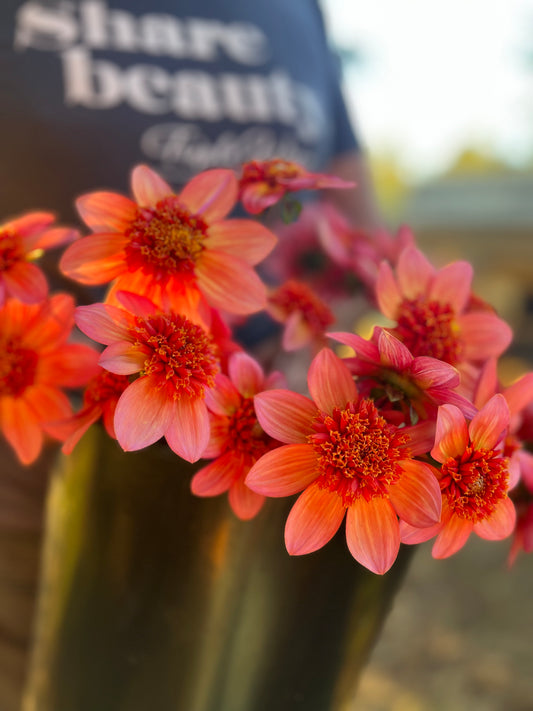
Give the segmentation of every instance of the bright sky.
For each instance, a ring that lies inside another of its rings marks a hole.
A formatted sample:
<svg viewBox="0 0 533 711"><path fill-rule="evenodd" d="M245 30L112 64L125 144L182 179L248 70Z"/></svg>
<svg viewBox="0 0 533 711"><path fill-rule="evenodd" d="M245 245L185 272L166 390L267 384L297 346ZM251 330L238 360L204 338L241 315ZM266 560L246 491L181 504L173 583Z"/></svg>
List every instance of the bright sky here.
<svg viewBox="0 0 533 711"><path fill-rule="evenodd" d="M392 149L402 165L415 177L424 177L443 170L465 146L484 148L518 165L533 156L533 0L365 0L322 0L331 36L343 47L354 47L362 54L363 63L349 69L346 75L346 96L369 150Z"/></svg>

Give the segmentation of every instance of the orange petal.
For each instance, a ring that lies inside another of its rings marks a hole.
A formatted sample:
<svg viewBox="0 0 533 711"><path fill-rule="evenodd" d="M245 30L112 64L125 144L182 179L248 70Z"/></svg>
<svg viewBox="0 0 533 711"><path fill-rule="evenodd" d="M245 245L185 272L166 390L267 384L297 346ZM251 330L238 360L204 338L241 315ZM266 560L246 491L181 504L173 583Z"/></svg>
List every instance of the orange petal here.
<svg viewBox="0 0 533 711"><path fill-rule="evenodd" d="M100 366L113 373L120 375L131 375L141 371L146 361L146 354L142 352L135 345L128 341L120 341L110 345L104 349L98 361Z"/></svg>
<svg viewBox="0 0 533 711"><path fill-rule="evenodd" d="M132 200L119 194L107 192L96 192L80 196L76 201L76 207L83 221L95 232L124 232L136 217L138 212L138 207Z"/></svg>
<svg viewBox="0 0 533 711"><path fill-rule="evenodd" d="M442 268L436 273L432 284L429 291L429 298L441 303L448 304L452 307L456 314L460 313L465 309L471 294L471 288L473 273L473 268L471 264L465 261L456 261Z"/></svg>
<svg viewBox="0 0 533 711"><path fill-rule="evenodd" d="M195 473L191 481L191 490L193 494L203 497L220 495L229 489L235 478L237 459L234 451L229 451L208 464Z"/></svg>
<svg viewBox="0 0 533 711"><path fill-rule="evenodd" d="M99 352L84 344L64 344L64 345L41 358L38 370L40 380L57 386L73 388L86 384L90 378L98 374L99 369L98 364Z"/></svg>
<svg viewBox="0 0 533 711"><path fill-rule="evenodd" d="M315 483L307 487L297 500L292 508L287 520L285 530L285 544L290 555L300 555L310 553L319 549L329 542L338 530L344 518L346 510L341 497L337 494L327 489L322 489Z"/></svg>
<svg viewBox="0 0 533 711"><path fill-rule="evenodd" d="M53 213L47 212L30 212L15 218L6 223L0 225L0 230L15 233L22 238L26 245L26 238L35 234L39 234L55 221L55 217Z"/></svg>
<svg viewBox="0 0 533 711"><path fill-rule="evenodd" d="M108 282L115 278L127 269L124 248L127 242L123 235L114 233L99 233L78 240L71 244L64 252L59 265L62 272L70 278L85 284L100 284Z"/></svg>
<svg viewBox="0 0 533 711"><path fill-rule="evenodd" d="M354 502L348 509L346 527L347 542L350 552L357 561L376 574L382 574L389 570L397 556L400 544L400 537L398 519L390 503L386 498L376 497L367 502L362 496Z"/></svg>
<svg viewBox="0 0 533 711"><path fill-rule="evenodd" d="M44 275L36 265L23 261L15 264L10 269L3 271L3 277L7 293L11 296L26 303L38 303L44 301L48 293L48 284Z"/></svg>
<svg viewBox="0 0 533 711"><path fill-rule="evenodd" d="M27 465L36 460L40 453L43 441L43 435L36 416L23 400L4 396L0 401L0 421L5 438L13 448L21 463Z"/></svg>
<svg viewBox="0 0 533 711"><path fill-rule="evenodd" d="M335 407L344 408L348 402L357 400L358 396L357 389L352 376L344 362L329 348L323 348L313 359L308 372L308 386L312 398L320 410L330 414Z"/></svg>
<svg viewBox="0 0 533 711"><path fill-rule="evenodd" d="M473 528L473 523L454 514L451 514L444 524L432 548L432 556L437 559L442 559L450 556L455 553L463 547L471 533Z"/></svg>
<svg viewBox="0 0 533 711"><path fill-rule="evenodd" d="M303 443L307 441L307 436L312 433L311 423L317 415L317 409L314 403L306 396L283 389L275 389L259 393L254 399L255 410L261 427L274 439L287 444Z"/></svg>
<svg viewBox="0 0 533 711"><path fill-rule="evenodd" d="M215 385L206 391L205 396L205 401L207 406L212 413L222 416L230 414L236 410L241 403L241 397L235 386L230 379L225 375L220 373L215 376Z"/></svg>
<svg viewBox="0 0 533 711"><path fill-rule="evenodd" d="M421 251L413 247L407 247L402 252L399 257L396 270L399 288L404 297L408 299L413 299L427 291L431 281L436 271L433 266Z"/></svg>
<svg viewBox="0 0 533 711"><path fill-rule="evenodd" d="M266 289L264 284L248 263L230 255L209 250L205 250L202 254L197 264L197 279L199 288L205 295L210 304L216 308L232 313L244 315L254 313L264 308L266 304Z"/></svg>
<svg viewBox="0 0 533 711"><path fill-rule="evenodd" d="M391 502L399 517L415 527L424 528L431 526L440 521L442 502L442 497L439 483L432 467L422 462L414 460L403 460L398 463L402 470L402 475L398 483L390 487L389 494Z"/></svg>
<svg viewBox="0 0 533 711"><path fill-rule="evenodd" d="M491 516L487 519L478 522L474 524L474 532L482 538L488 540L501 540L506 538L512 534L516 523L516 509L510 498L506 497L499 502Z"/></svg>
<svg viewBox="0 0 533 711"><path fill-rule="evenodd" d="M449 457L455 458L461 456L464 452L469 442L468 429L464 416L458 408L454 405L445 404L439 407L437 417L435 441L435 445L431 452L431 456L438 461L442 463Z"/></svg>
<svg viewBox="0 0 533 711"><path fill-rule="evenodd" d="M121 447L126 451L134 451L146 447L160 439L168 428L172 415L172 403L165 397L164 392L158 389L152 377L146 376L138 379L126 388L119 399L116 407L114 423L116 436Z"/></svg>
<svg viewBox="0 0 533 711"><path fill-rule="evenodd" d="M173 451L188 462L194 462L200 459L208 444L210 435L209 415L204 399L191 399L181 398L175 402L172 418L164 434L168 444Z"/></svg>
<svg viewBox="0 0 533 711"><path fill-rule="evenodd" d="M239 351L231 355L228 362L228 372L232 381L239 392L243 397L252 397L263 389L265 378L263 370L260 364L252 357L247 353Z"/></svg>
<svg viewBox="0 0 533 711"><path fill-rule="evenodd" d="M136 201L141 207L155 207L158 202L164 198L174 194L173 190L168 183L161 178L157 173L145 165L138 165L133 169L131 179L132 191Z"/></svg>
<svg viewBox="0 0 533 711"><path fill-rule="evenodd" d="M229 503L236 516L242 520L250 520L257 514L264 504L265 497L253 491L247 487L242 477L238 477L234 482L229 491Z"/></svg>
<svg viewBox="0 0 533 711"><path fill-rule="evenodd" d="M78 328L88 336L97 342L107 345L128 339L128 316L125 311L117 307L110 305L97 303L86 306L79 306L76 310L75 318Z"/></svg>
<svg viewBox="0 0 533 711"><path fill-rule="evenodd" d="M47 422L51 422L68 418L72 415L72 409L68 398L62 391L55 387L48 385L39 384L28 388L25 392L24 397L25 401L31 408L41 426L45 427Z"/></svg>
<svg viewBox="0 0 533 711"><path fill-rule="evenodd" d="M474 417L469 426L469 434L472 442L476 449L484 449L489 450L493 449L500 440L509 424L510 416L509 408L503 394L497 394L492 397Z"/></svg>
<svg viewBox="0 0 533 711"><path fill-rule="evenodd" d="M388 262L382 262L379 268L378 273L375 292L378 305L382 313L389 319L395 319L397 315L399 307L403 299L401 292L397 283L391 267Z"/></svg>
<svg viewBox="0 0 533 711"><path fill-rule="evenodd" d="M211 226L208 231L208 236L205 241L205 246L210 249L228 253L240 258L252 265L259 263L269 254L276 245L277 237L268 229L260 223L252 220L240 219L223 220Z"/></svg>
<svg viewBox="0 0 533 711"><path fill-rule="evenodd" d="M318 474L316 456L311 446L306 444L291 444L279 447L264 454L253 466L247 476L245 482L250 488L258 493L273 497L283 497L297 493L313 482Z"/></svg>
<svg viewBox="0 0 533 711"><path fill-rule="evenodd" d="M192 213L199 214L209 223L221 220L231 211L237 199L238 189L238 183L233 171L224 169L213 169L201 173L192 178L179 195L179 199Z"/></svg>

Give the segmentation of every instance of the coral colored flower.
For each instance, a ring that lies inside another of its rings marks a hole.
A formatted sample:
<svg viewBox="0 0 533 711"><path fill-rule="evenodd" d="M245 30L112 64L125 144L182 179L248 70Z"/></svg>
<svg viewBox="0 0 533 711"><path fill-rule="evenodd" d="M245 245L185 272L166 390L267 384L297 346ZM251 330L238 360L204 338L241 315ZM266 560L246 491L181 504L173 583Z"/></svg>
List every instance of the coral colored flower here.
<svg viewBox="0 0 533 711"><path fill-rule="evenodd" d="M285 540L288 552L294 555L309 553L322 547L335 535L346 515L346 538L353 557L375 573L382 574L390 568L396 558L400 542L398 516L413 525L428 526L440 519L441 498L437 480L431 466L413 458L417 453L417 441L410 436L410 428L399 428L385 421L371 399L360 397L352 377L344 363L330 349L323 349L314 359L309 370L308 383L312 399L286 390L270 390L254 397L259 423L268 434L286 444L265 454L252 468L246 480L248 486L259 493L280 498L303 491L291 510L285 529Z"/></svg>
<svg viewBox="0 0 533 711"><path fill-rule="evenodd" d="M272 291L268 299L267 310L274 319L284 324L284 331L282 339L282 347L288 351L296 350L312 342L317 349L325 345L325 329L334 323L335 317L329 308L305 283L294 280L290 280Z"/></svg>
<svg viewBox="0 0 533 711"><path fill-rule="evenodd" d="M63 453L70 454L83 435L89 428L93 424L102 418L105 429L111 438L116 439L114 427L114 417L116 406L120 397L130 382L129 377L125 375L118 375L99 367L98 373L89 381L84 391L82 408L74 416L64 423L64 437L65 441L62 448Z"/></svg>
<svg viewBox="0 0 533 711"><path fill-rule="evenodd" d="M280 384L281 374L276 372L266 378L260 365L250 356L243 352L231 355L228 365L229 376L217 374L213 388L206 393L206 402L211 414L211 435L209 444L202 457L214 460L195 474L191 482L192 492L199 496L215 496L228 491L231 508L238 517L244 520L254 517L262 506L265 497L249 489L244 481L252 465L266 452L280 444L265 433L258 422L253 403L253 396L264 390Z"/></svg>
<svg viewBox="0 0 533 711"><path fill-rule="evenodd" d="M39 456L43 442L43 433L60 438L53 421L68 417L71 413L70 403L62 388L82 386L96 371L97 352L85 345L67 343L74 321L74 303L71 297L65 294L58 294L40 304L29 305L9 298L0 310L0 428L22 463L29 464Z"/></svg>
<svg viewBox="0 0 533 711"><path fill-rule="evenodd" d="M331 338L355 350L355 356L343 359L352 373L361 379L371 378L371 388L382 387L392 401L405 404L417 412L419 417L428 418L435 406L447 403L456 404L466 416L473 417L477 410L474 404L456 392L460 379L458 371L451 365L435 358L424 356L415 357L403 343L386 330L376 326L369 341L354 333L333 332L326 334Z"/></svg>
<svg viewBox="0 0 533 711"><path fill-rule="evenodd" d="M252 214L258 214L278 202L288 192L329 188L345 188L354 187L354 183L345 181L335 176L309 172L301 164L281 159L276 158L264 161L252 161L243 165L241 176L239 180L240 199L245 209Z"/></svg>
<svg viewBox="0 0 533 711"><path fill-rule="evenodd" d="M53 248L75 239L78 234L76 230L51 226L55 219L53 214L41 212L34 212L23 215L0 226L0 308L4 304L7 298L12 297L27 303L39 303L46 299L48 292L48 284L42 271L32 262L39 257L45 249Z"/></svg>
<svg viewBox="0 0 533 711"><path fill-rule="evenodd" d="M395 273L386 261L380 265L376 286L376 297L380 308L385 316L397 323L391 332L406 345L414 356L427 356L434 357L456 366L464 362L483 361L492 356L499 356L508 346L512 337L511 329L504 321L485 309L473 311L469 309L471 293L472 269L470 264L462 261L454 262L439 270L435 269L420 251L409 246L400 255Z"/></svg>
<svg viewBox="0 0 533 711"><path fill-rule="evenodd" d="M106 304L97 304L77 307L76 322L81 330L92 339L107 346L100 356L99 365L118 375L140 374L124 391L118 401L115 412L114 425L117 440L125 451L137 450L148 446L164 436L172 450L190 463L200 458L209 440L209 418L205 400L206 390L213 386L215 377L219 369L218 349L212 336L199 326L180 314L160 312L154 304L144 297L122 293L121 297L129 310Z"/></svg>
<svg viewBox="0 0 533 711"><path fill-rule="evenodd" d="M67 276L87 284L101 284L115 280L114 291L123 290L145 295L164 309L182 310L181 303L206 299L211 306L236 314L248 314L262 309L266 302L266 289L253 268L273 249L276 238L267 228L255 221L246 219L225 219L237 200L237 180L230 170L210 170L195 176L177 196L165 181L146 166L137 166L132 172L132 189L136 202L115 193L95 192L78 198L77 206L81 216L94 233L73 243L65 252L59 265Z"/></svg>
<svg viewBox="0 0 533 711"><path fill-rule="evenodd" d="M442 405L438 412L435 444L431 454L440 465L439 479L443 497L442 518L440 523L424 530L416 530L412 526L402 523L402 542L417 543L437 535L432 551L434 558L445 558L453 554L463 547L472 532L487 540L499 540L508 537L513 531L516 515L513 503L508 496L509 482L509 461L502 450L510 418L509 409L502 395L498 394L491 398L469 423L455 405Z"/></svg>

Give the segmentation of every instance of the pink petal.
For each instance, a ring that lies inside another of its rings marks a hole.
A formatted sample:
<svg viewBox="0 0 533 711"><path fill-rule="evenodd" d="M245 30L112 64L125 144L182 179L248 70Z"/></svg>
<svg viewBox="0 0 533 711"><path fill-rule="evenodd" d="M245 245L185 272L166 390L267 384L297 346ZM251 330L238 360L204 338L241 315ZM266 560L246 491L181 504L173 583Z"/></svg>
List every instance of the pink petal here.
<svg viewBox="0 0 533 711"><path fill-rule="evenodd" d="M136 201L141 207L155 207L158 202L164 198L174 194L173 190L168 183L161 178L157 173L145 165L138 165L132 170L131 181L132 191Z"/></svg>
<svg viewBox="0 0 533 711"><path fill-rule="evenodd" d="M250 488L258 493L273 497L283 497L297 493L313 482L317 478L318 474L316 455L310 445L304 444L289 444L270 451L263 455L252 467L246 478L245 482Z"/></svg>
<svg viewBox="0 0 533 711"><path fill-rule="evenodd" d="M418 385L423 389L428 389L440 386L445 386L449 388L454 388L458 386L460 381L460 376L458 371L451 365L432 357L424 356L419 356L414 359L409 370L411 377L415 378Z"/></svg>
<svg viewBox="0 0 533 711"><path fill-rule="evenodd" d="M126 451L134 451L146 447L160 439L168 428L173 413L172 402L165 397L164 391L160 390L151 375L139 378L126 388L120 397L117 404L114 421L115 432L120 446Z"/></svg>
<svg viewBox="0 0 533 711"><path fill-rule="evenodd" d="M399 257L396 270L399 288L405 299L413 299L422 294L427 293L431 281L435 273L435 269L431 264L424 254L414 247L408 247L402 251Z"/></svg>
<svg viewBox="0 0 533 711"><path fill-rule="evenodd" d="M43 435L35 414L21 398L1 397L0 402L0 424L5 437L15 452L21 463L27 465L36 460L40 453L43 441Z"/></svg>
<svg viewBox="0 0 533 711"><path fill-rule="evenodd" d="M312 333L302 314L298 312L294 312L288 316L285 322L285 326L282 339L282 348L286 351L290 352L298 350L308 344L312 339Z"/></svg>
<svg viewBox="0 0 533 711"><path fill-rule="evenodd" d="M469 434L472 442L476 449L483 449L490 450L494 448L501 438L509 424L510 416L508 405L502 394L495 394L474 417L469 426Z"/></svg>
<svg viewBox="0 0 533 711"><path fill-rule="evenodd" d="M398 483L390 487L389 494L391 502L399 517L414 526L422 528L431 526L440 520L442 504L442 497L438 480L432 467L416 460L403 460L398 463L402 470L402 475Z"/></svg>
<svg viewBox="0 0 533 711"><path fill-rule="evenodd" d="M126 310L135 315L145 319L151 317L160 310L154 302L144 295L140 293L136 293L122 289L120 289L115 292L116 299Z"/></svg>
<svg viewBox="0 0 533 711"><path fill-rule="evenodd" d="M368 502L362 496L348 508L346 526L347 543L352 556L361 564L376 574L382 574L389 570L396 559L399 550L400 542L399 526L397 516L387 498L377 497Z"/></svg>
<svg viewBox="0 0 533 711"><path fill-rule="evenodd" d="M469 520L465 520L454 514L451 514L444 524L432 548L432 556L437 559L447 558L455 553L463 547L468 539L473 528L473 523Z"/></svg>
<svg viewBox="0 0 533 711"><path fill-rule="evenodd" d="M265 497L249 489L244 482L243 478L237 478L234 482L229 491L229 503L236 516L242 520L250 520L257 514L264 504Z"/></svg>
<svg viewBox="0 0 533 711"><path fill-rule="evenodd" d="M214 459L222 455L228 449L229 435L229 430L228 417L210 414L210 436L208 444L202 455L203 459Z"/></svg>
<svg viewBox="0 0 533 711"><path fill-rule="evenodd" d="M357 357L376 364L380 364L380 354L377 345L372 341L367 340L356 334L344 332L328 332L326 335L330 338L339 342L353 349Z"/></svg>
<svg viewBox="0 0 533 711"><path fill-rule="evenodd" d="M521 412L526 406L533 402L533 373L531 372L523 376L504 390L503 394L508 404L511 415Z"/></svg>
<svg viewBox="0 0 533 711"><path fill-rule="evenodd" d="M290 555L297 555L308 554L321 548L328 543L338 530L344 518L346 510L342 498L334 492L321 488L315 483L307 487L294 504L287 519L285 530L285 544Z"/></svg>
<svg viewBox="0 0 533 711"><path fill-rule="evenodd" d="M462 356L465 360L484 360L491 357L499 357L511 343L513 334L509 325L494 314L489 312L472 312L460 315L457 320L464 348Z"/></svg>
<svg viewBox="0 0 533 711"><path fill-rule="evenodd" d="M426 528L420 528L412 526L403 520L400 520L400 538L402 543L412 545L428 541L440 532L443 524L439 523Z"/></svg>
<svg viewBox="0 0 533 711"><path fill-rule="evenodd" d="M316 406L310 399L303 395L282 389L273 389L268 391L264 391L255 396L254 401L255 410L259 423L265 432L278 441L289 444L306 442L308 435L312 433L311 424L318 414Z"/></svg>
<svg viewBox="0 0 533 711"><path fill-rule="evenodd" d="M26 303L38 303L44 301L48 293L48 284L46 278L39 268L35 265L24 261L16 263L9 269L3 272L3 277L8 294L13 297Z"/></svg>
<svg viewBox="0 0 533 711"><path fill-rule="evenodd" d="M398 312L399 307L403 300L403 296L397 283L390 265L388 262L382 262L379 267L378 274L376 280L376 300L381 311L387 318L395 320Z"/></svg>
<svg viewBox="0 0 533 711"><path fill-rule="evenodd" d="M191 481L191 490L193 494L204 497L220 495L229 489L236 475L236 465L238 461L233 450L225 453L196 472Z"/></svg>
<svg viewBox="0 0 533 711"><path fill-rule="evenodd" d="M44 249L51 249L73 241L79 239L80 235L79 231L72 228L55 227L46 231L40 235L32 238L25 243L33 248Z"/></svg>
<svg viewBox="0 0 533 711"><path fill-rule="evenodd" d="M380 328L377 332L379 333L378 340L378 348L380 353L381 361L383 365L394 369L401 372L408 369L413 360L413 356L409 350L404 344L391 334L385 330Z"/></svg>
<svg viewBox="0 0 533 711"><path fill-rule="evenodd" d="M245 219L230 219L212 225L208 231L208 236L205 241L205 246L210 249L231 254L253 265L263 260L272 250L276 245L277 237L268 229L259 222Z"/></svg>
<svg viewBox="0 0 533 711"><path fill-rule="evenodd" d="M23 239L26 245L26 238L42 233L49 226L55 221L55 214L48 212L29 212L13 219L6 223L0 225L0 231L8 231L16 234Z"/></svg>
<svg viewBox="0 0 533 711"><path fill-rule="evenodd" d="M456 314L461 313L466 307L471 294L471 287L473 272L471 264L465 261L458 261L448 265L441 269L436 273L432 284L429 291L429 299L445 304L450 304Z"/></svg>
<svg viewBox="0 0 533 711"><path fill-rule="evenodd" d="M355 401L358 397L357 389L352 376L345 363L328 348L324 348L316 355L311 364L308 373L308 385L311 396L319 409L330 415L335 407L344 408L348 402Z"/></svg>
<svg viewBox="0 0 533 711"><path fill-rule="evenodd" d="M229 357L228 368L228 372L232 381L239 392L243 397L252 397L257 393L262 390L265 378L263 370L259 363L252 357L244 352L236 352Z"/></svg>
<svg viewBox="0 0 533 711"><path fill-rule="evenodd" d="M215 382L214 386L205 392L205 401L208 408L212 413L222 416L229 415L237 409L241 405L242 399L234 384L226 375L220 373L215 376Z"/></svg>
<svg viewBox="0 0 533 711"><path fill-rule="evenodd" d="M497 505L494 511L490 517L474 524L474 532L483 539L490 540L501 540L506 538L511 535L515 527L516 521L516 510L512 500L505 496Z"/></svg>
<svg viewBox="0 0 533 711"><path fill-rule="evenodd" d="M192 213L199 214L209 223L221 220L230 212L236 202L238 193L238 183L233 171L224 169L214 169L200 173L190 180L179 195L179 199Z"/></svg>
<svg viewBox="0 0 533 711"><path fill-rule="evenodd" d="M140 351L139 348L128 341L118 341L105 348L98 361L100 366L113 373L121 375L130 375L141 371L146 361L146 354Z"/></svg>
<svg viewBox="0 0 533 711"><path fill-rule="evenodd" d="M439 407L437 417L435 443L430 455L439 462L443 462L450 457L454 458L459 457L463 454L469 442L468 429L465 419L461 412L456 406L446 404Z"/></svg>
<svg viewBox="0 0 533 711"><path fill-rule="evenodd" d="M124 232L136 217L138 213L137 205L131 200L119 194L107 192L96 192L80 196L76 201L76 207L82 219L94 232Z"/></svg>
<svg viewBox="0 0 533 711"><path fill-rule="evenodd" d="M67 276L84 284L100 284L109 282L127 269L124 249L127 242L126 238L119 234L113 233L100 233L77 240L68 247L63 254L59 265L62 272Z"/></svg>
<svg viewBox="0 0 533 711"><path fill-rule="evenodd" d="M254 313L265 307L267 295L265 285L247 262L221 252L206 250L202 254L197 264L197 277L198 285L212 306L231 313L244 315Z"/></svg>
<svg viewBox="0 0 533 711"><path fill-rule="evenodd" d="M182 397L174 403L174 409L172 419L164 434L171 449L182 458L189 462L195 462L202 456L208 444L210 436L210 428L208 411L204 399L189 399Z"/></svg>
<svg viewBox="0 0 533 711"><path fill-rule="evenodd" d="M107 345L117 341L122 341L128 339L129 335L128 328L128 317L125 311L115 306L97 303L85 306L81 306L77 307L75 317L76 324L80 330L95 341Z"/></svg>

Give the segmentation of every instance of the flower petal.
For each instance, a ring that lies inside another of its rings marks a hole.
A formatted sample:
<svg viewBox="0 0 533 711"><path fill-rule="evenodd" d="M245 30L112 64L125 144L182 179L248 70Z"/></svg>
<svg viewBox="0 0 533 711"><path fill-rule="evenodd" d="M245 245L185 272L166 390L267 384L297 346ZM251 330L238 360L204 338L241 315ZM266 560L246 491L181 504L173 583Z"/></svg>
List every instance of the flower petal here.
<svg viewBox="0 0 533 711"><path fill-rule="evenodd" d="M433 282L430 287L428 296L430 300L434 300L438 302L450 305L456 314L461 313L467 305L471 292L471 288L473 273L473 269L471 264L465 261L457 261L447 265L436 272Z"/></svg>
<svg viewBox="0 0 533 711"><path fill-rule="evenodd" d="M469 442L468 429L465 418L459 409L454 405L445 404L438 408L436 428L435 445L431 452L431 456L439 462L443 462L450 457L454 458L462 455L466 448Z"/></svg>
<svg viewBox="0 0 533 711"><path fill-rule="evenodd" d="M27 465L36 460L40 453L43 441L43 435L35 414L21 398L4 397L0 399L0 423L5 437L14 450L21 463Z"/></svg>
<svg viewBox="0 0 533 711"><path fill-rule="evenodd" d="M408 247L401 252L398 261L396 271L399 288L405 299L413 299L426 292L435 273L435 269L423 253L419 250L413 247Z"/></svg>
<svg viewBox="0 0 533 711"><path fill-rule="evenodd" d="M208 411L204 400L199 398L189 399L183 397L174 403L174 410L172 419L164 434L171 449L188 462L194 462L200 459L208 444L210 435L210 428Z"/></svg>
<svg viewBox="0 0 533 711"><path fill-rule="evenodd" d="M247 487L242 477L238 477L230 488L229 493L229 503L236 516L242 520L250 520L257 514L264 504L265 496L258 494Z"/></svg>
<svg viewBox="0 0 533 711"><path fill-rule="evenodd" d="M316 405L306 396L283 389L275 389L267 391L263 391L254 397L254 406L259 423L265 432L278 441L289 444L306 442L308 435L312 433L311 424L318 413Z"/></svg>
<svg viewBox="0 0 533 711"><path fill-rule="evenodd" d="M266 306L267 294L265 285L247 262L231 255L206 249L202 254L197 264L196 270L198 285L212 306L231 313L246 315L261 310Z"/></svg>
<svg viewBox="0 0 533 711"><path fill-rule="evenodd" d="M378 337L378 347L382 364L385 366L401 372L407 369L413 361L413 356L407 347L398 339L386 330L380 328L377 329Z"/></svg>
<svg viewBox="0 0 533 711"><path fill-rule="evenodd" d="M75 317L76 324L81 331L95 341L105 345L109 345L117 341L128 340L128 322L132 320L125 311L117 307L110 305L97 303L89 305L77 307Z"/></svg>
<svg viewBox="0 0 533 711"><path fill-rule="evenodd" d="M308 386L312 398L320 410L329 414L337 407L344 408L348 402L357 400L358 396L357 389L352 376L344 362L329 348L323 348L315 357L311 363L308 373Z"/></svg>
<svg viewBox="0 0 533 711"><path fill-rule="evenodd" d="M245 352L236 352L229 357L228 366L228 373L236 388L243 397L252 397L262 389L265 379L263 369L255 359Z"/></svg>
<svg viewBox="0 0 533 711"><path fill-rule="evenodd" d="M398 483L391 486L389 490L390 499L396 512L401 519L414 526L422 528L431 526L439 521L441 516L442 498L440 487L435 473L432 467L422 462L414 460L403 460L398 463L402 470L402 475Z"/></svg>
<svg viewBox="0 0 533 711"><path fill-rule="evenodd" d="M100 366L113 373L121 375L130 375L141 371L146 361L146 354L141 351L135 345L128 341L119 341L107 346L101 354L98 362Z"/></svg>
<svg viewBox="0 0 533 711"><path fill-rule="evenodd" d="M13 297L26 303L38 303L44 301L48 293L48 283L43 273L36 265L23 261L15 264L8 270L3 271L3 277L8 294Z"/></svg>
<svg viewBox="0 0 533 711"><path fill-rule="evenodd" d="M238 183L233 171L225 169L213 169L201 173L192 178L183 189L179 195L179 199L192 213L199 214L209 223L221 220L228 214L235 204L238 193Z"/></svg>
<svg viewBox="0 0 533 711"><path fill-rule="evenodd" d="M171 404L160 389L156 386L153 378L149 376L139 378L126 388L120 397L117 404L114 421L115 432L120 446L126 451L134 451L146 447L160 439L168 428L173 412Z"/></svg>
<svg viewBox="0 0 533 711"><path fill-rule="evenodd" d="M497 505L491 516L474 524L474 532L483 539L490 540L501 540L506 538L512 534L516 523L516 510L514 505L509 497L504 497Z"/></svg>
<svg viewBox="0 0 533 711"><path fill-rule="evenodd" d="M290 555L300 555L310 553L319 549L329 542L338 530L344 518L346 510L342 498L334 492L321 488L315 483L307 487L294 504L287 519L285 530L285 544Z"/></svg>
<svg viewBox="0 0 533 711"><path fill-rule="evenodd" d="M131 176L131 181L132 191L136 201L141 207L155 207L158 202L164 198L174 194L173 190L168 183L161 178L157 173L145 165L137 165L133 170Z"/></svg>
<svg viewBox="0 0 533 711"><path fill-rule="evenodd" d="M474 417L469 426L469 434L472 442L476 449L484 449L489 450L493 449L501 438L509 424L510 417L509 408L503 395L497 394L492 397Z"/></svg>
<svg viewBox="0 0 533 711"><path fill-rule="evenodd" d="M235 386L227 376L219 372L215 377L215 383L213 387L206 390L205 395L205 401L207 406L211 412L217 415L224 416L228 415L235 411L241 404L241 397Z"/></svg>
<svg viewBox="0 0 533 711"><path fill-rule="evenodd" d="M95 232L123 232L136 217L138 210L137 206L132 200L119 194L108 192L95 192L79 197L76 201L76 207L83 221Z"/></svg>
<svg viewBox="0 0 533 711"><path fill-rule="evenodd" d="M456 515L452 514L445 519L443 515L444 524L433 545L432 550L432 556L437 559L447 558L455 553L463 547L468 539L473 528L473 523L469 520L463 519Z"/></svg>
<svg viewBox="0 0 533 711"><path fill-rule="evenodd" d="M229 489L235 478L236 472L236 454L232 451L228 451L196 472L191 481L191 490L193 494L203 497L220 495Z"/></svg>
<svg viewBox="0 0 533 711"><path fill-rule="evenodd" d="M445 386L449 388L454 388L458 386L460 381L460 375L456 368L451 365L433 357L425 356L419 356L414 359L409 370L411 376L416 379L417 385L424 389Z"/></svg>
<svg viewBox="0 0 533 711"><path fill-rule="evenodd" d="M464 348L462 356L465 360L484 360L488 358L500 356L511 343L513 333L509 325L493 313L487 312L469 312L458 317L457 321Z"/></svg>
<svg viewBox="0 0 533 711"><path fill-rule="evenodd" d="M344 332L329 332L325 335L353 349L357 357L378 365L380 364L380 354L377 345L372 341L367 340L356 334Z"/></svg>
<svg viewBox="0 0 533 711"><path fill-rule="evenodd" d="M110 281L126 270L126 265L124 248L127 241L123 235L115 233L101 233L78 239L67 247L61 258L59 266L64 275L84 284L102 284Z"/></svg>
<svg viewBox="0 0 533 711"><path fill-rule="evenodd" d="M253 265L260 263L272 250L276 246L277 238L272 232L259 222L245 219L230 219L212 225L208 230L208 235L204 243L207 248L231 254Z"/></svg>
<svg viewBox="0 0 533 711"><path fill-rule="evenodd" d="M313 482L318 475L316 456L311 446L304 444L289 444L270 451L263 455L252 467L245 480L246 484L255 492L273 497L283 497L297 493Z"/></svg>
<svg viewBox="0 0 533 711"><path fill-rule="evenodd" d="M395 320L398 312L399 307L403 300L403 296L396 280L392 269L389 263L384 261L380 264L377 275L375 292L378 305L383 315L390 319Z"/></svg>
<svg viewBox="0 0 533 711"><path fill-rule="evenodd" d="M368 501L361 497L354 502L348 509L346 525L347 544L352 555L358 562L376 574L382 574L389 570L396 559L399 550L400 542L399 525L397 517L388 499L381 497L376 497Z"/></svg>
<svg viewBox="0 0 533 711"><path fill-rule="evenodd" d="M41 358L38 368L39 380L57 386L74 388L86 384L90 378L96 375L99 370L97 363L99 354L96 350L84 344L74 343L67 343Z"/></svg>

